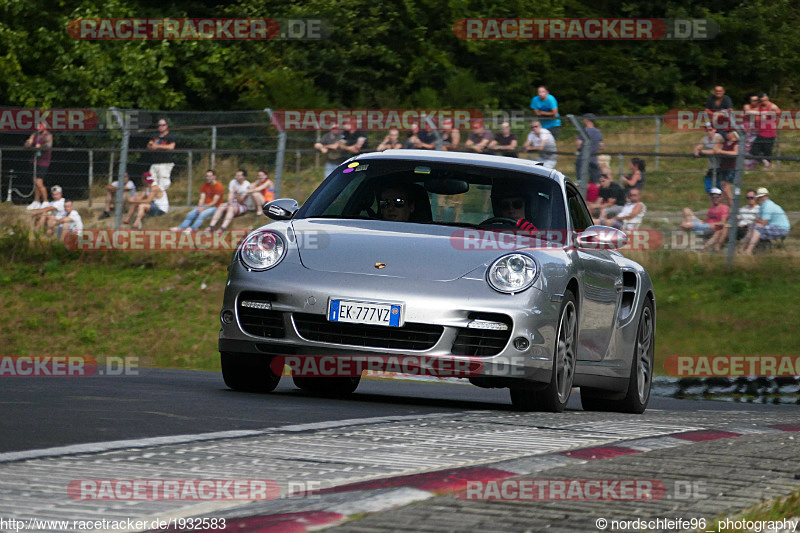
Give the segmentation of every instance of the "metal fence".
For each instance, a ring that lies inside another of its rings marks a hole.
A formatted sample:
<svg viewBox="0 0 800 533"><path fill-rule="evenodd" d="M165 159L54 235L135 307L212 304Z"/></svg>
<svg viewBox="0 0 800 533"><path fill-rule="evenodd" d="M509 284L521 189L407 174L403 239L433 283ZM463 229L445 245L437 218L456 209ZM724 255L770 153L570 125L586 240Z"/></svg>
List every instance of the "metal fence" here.
<svg viewBox="0 0 800 533"><path fill-rule="evenodd" d="M206 168L214 169L226 185L238 167L246 168L252 177L258 168L268 168L275 182L277 196L293 197L302 202L324 178L325 158L312 147L325 131L279 131L270 122L270 110L225 112L167 112L124 111L139 118L136 127L130 129L127 171L137 184L142 173L149 168L147 142L156 135L156 120L165 117L176 140L170 197L171 205L194 205ZM698 131L675 131L668 128L662 116L597 116L597 126L605 137L602 152L610 157L610 165L614 180L629 172L630 159L637 156L646 162L646 183L642 197L649 209L643 225L650 227L675 226L683 207L690 207L702 216L709 204L702 181L709 163L705 159L693 157L693 150L705 133ZM117 179L123 134L119 129L97 128L89 131L55 132L47 185L60 184L67 198L86 201L88 207L97 207L104 193L100 186ZM800 158L800 134L795 131L780 131L776 142L770 171L755 161L746 162L741 183L742 188L769 187L772 199L787 210L794 223L800 210L800 195L795 184ZM0 199L24 205L31 201L33 149L22 147L30 132L1 132L0 137ZM530 131L531 111L484 111L487 129L497 132L501 122L508 120L518 138L520 156L534 158L520 149ZM570 176L576 176L576 141L581 134L573 123L564 116L558 140L558 169ZM367 151L373 150L385 136L386 131L367 131ZM462 130L461 150L469 132Z"/></svg>

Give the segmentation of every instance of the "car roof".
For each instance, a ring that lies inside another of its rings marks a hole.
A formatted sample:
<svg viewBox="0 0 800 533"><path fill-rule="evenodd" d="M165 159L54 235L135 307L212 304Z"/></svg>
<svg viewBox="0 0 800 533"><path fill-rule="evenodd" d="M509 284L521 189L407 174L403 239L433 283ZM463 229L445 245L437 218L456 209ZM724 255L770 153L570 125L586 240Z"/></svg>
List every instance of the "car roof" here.
<svg viewBox="0 0 800 533"><path fill-rule="evenodd" d="M501 168L535 175L552 179L562 185L565 178L563 174L555 170L547 169L540 164L530 160L503 156L446 151L402 149L394 149L381 152L366 153L350 158L346 163L351 161L380 160L397 160L462 164L494 168Z"/></svg>

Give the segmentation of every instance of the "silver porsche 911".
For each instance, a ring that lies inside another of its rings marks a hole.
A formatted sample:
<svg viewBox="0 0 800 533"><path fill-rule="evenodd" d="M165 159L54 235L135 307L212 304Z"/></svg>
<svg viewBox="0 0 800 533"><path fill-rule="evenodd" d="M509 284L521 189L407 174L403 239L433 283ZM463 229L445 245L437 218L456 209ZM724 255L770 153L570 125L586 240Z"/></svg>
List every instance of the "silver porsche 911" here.
<svg viewBox="0 0 800 533"><path fill-rule="evenodd" d="M484 388L509 388L513 405L524 410L563 411L574 387L579 387L583 409L642 413L648 404L654 365L655 303L653 284L644 268L617 251L628 239L622 231L595 225L577 187L561 173L523 159L435 151L395 150L356 156L335 170L300 208L295 200L281 199L265 205L265 212L276 221L249 233L232 257L221 315L219 346L224 382L235 390L268 392L276 388L287 358L330 358L335 362L365 360L367 365L327 374L291 366L297 387L323 396L353 393L361 378L361 368L380 369L372 363L413 358L429 369L446 360L473 384Z"/></svg>

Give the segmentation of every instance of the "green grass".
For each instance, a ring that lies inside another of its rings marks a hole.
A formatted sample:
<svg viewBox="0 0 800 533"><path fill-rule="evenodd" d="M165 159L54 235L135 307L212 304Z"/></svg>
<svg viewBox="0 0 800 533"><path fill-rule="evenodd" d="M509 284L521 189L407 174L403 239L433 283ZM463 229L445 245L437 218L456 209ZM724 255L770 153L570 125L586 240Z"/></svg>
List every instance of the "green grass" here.
<svg viewBox="0 0 800 533"><path fill-rule="evenodd" d="M217 343L219 316L230 252L70 252L57 243L39 240L22 231L0 236L0 255L6 259L0 267L0 343L4 355L43 355L138 356L142 366L218 370ZM800 301L795 296L800 288L800 263L782 255L737 258L736 269L728 269L721 257L674 253L639 253L635 258L646 265L655 284L657 304L656 371L663 374L663 360L670 355L790 355L800 353L800 338L793 329L800 311Z"/></svg>
<svg viewBox="0 0 800 533"><path fill-rule="evenodd" d="M706 527L706 531L719 531L717 524L727 518L732 521L779 521L783 519L790 519L800 517L800 490L796 490L789 495L783 498L778 498L758 505L734 517L728 515L715 518L710 527ZM731 529L725 528L724 531L735 533L749 533L753 529Z"/></svg>

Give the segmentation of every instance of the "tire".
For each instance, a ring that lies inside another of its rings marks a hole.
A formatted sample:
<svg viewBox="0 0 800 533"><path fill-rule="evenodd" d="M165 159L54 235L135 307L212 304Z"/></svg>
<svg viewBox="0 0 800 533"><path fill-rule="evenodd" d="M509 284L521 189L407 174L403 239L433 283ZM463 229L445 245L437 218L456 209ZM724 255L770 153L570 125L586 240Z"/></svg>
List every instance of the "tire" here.
<svg viewBox="0 0 800 533"><path fill-rule="evenodd" d="M252 354L223 352L220 354L223 379L227 386L235 391L266 393L274 390L280 381L280 376L275 374L270 367L271 357Z"/></svg>
<svg viewBox="0 0 800 533"><path fill-rule="evenodd" d="M353 393L357 388L360 382L361 376L347 377L301 377L293 376L294 384L299 388L312 394L328 397L342 397Z"/></svg>
<svg viewBox="0 0 800 533"><path fill-rule="evenodd" d="M570 291L565 292L559 316L559 322L554 349L553 367L550 382L543 390L528 390L521 388L510 388L512 404L519 410L530 411L563 412L569 399L574 378L577 355L578 323L578 314L575 295Z"/></svg>
<svg viewBox="0 0 800 533"><path fill-rule="evenodd" d="M596 391L592 389L581 390L581 402L585 411L612 411L636 414L642 414L646 409L649 401L652 383L654 364L654 342L655 318L652 301L646 299L641 311L631 363L628 386L621 399L610 399L602 397L602 391Z"/></svg>

